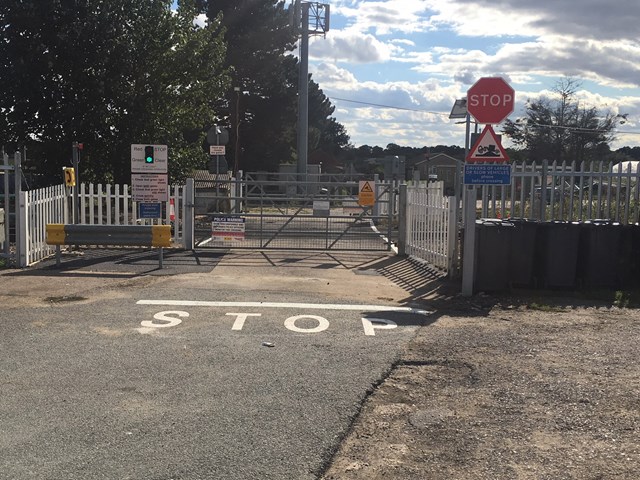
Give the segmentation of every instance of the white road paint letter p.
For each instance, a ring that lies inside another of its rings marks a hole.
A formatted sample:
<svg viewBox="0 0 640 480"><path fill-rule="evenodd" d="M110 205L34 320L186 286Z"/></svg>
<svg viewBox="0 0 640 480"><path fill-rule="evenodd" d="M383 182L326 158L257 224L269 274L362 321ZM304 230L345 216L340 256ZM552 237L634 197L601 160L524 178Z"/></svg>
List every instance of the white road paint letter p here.
<svg viewBox="0 0 640 480"><path fill-rule="evenodd" d="M362 317L361 319L363 324L364 332L366 336L375 336L375 329L392 329L397 328L397 324L391 320L375 318L366 318ZM379 324L374 326L374 323Z"/></svg>

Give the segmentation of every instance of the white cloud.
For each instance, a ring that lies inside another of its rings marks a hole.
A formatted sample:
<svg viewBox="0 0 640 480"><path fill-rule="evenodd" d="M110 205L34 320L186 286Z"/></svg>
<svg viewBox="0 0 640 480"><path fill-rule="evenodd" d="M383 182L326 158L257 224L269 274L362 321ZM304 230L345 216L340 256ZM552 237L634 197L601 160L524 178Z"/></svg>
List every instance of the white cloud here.
<svg viewBox="0 0 640 480"><path fill-rule="evenodd" d="M378 40L374 35L351 31L347 32L336 31L325 39L319 39L317 38L309 43L314 47L309 49L311 58L325 58L348 63L375 63L388 61L391 57L391 53L394 47Z"/></svg>
<svg viewBox="0 0 640 480"><path fill-rule="evenodd" d="M587 81L590 89L580 93L582 102L616 113L629 113L628 129L640 124L640 12L640 2L636 0L618 0L611 2L596 0L499 0L331 0L332 28L326 39L313 39L311 53L317 64L309 66L316 80L328 95L370 103L441 112L437 119L430 114L335 102L337 120L344 124L356 144L384 145L405 140L407 145L434 144L428 138L460 144L460 128L446 118L454 100L464 96L468 87L480 77L499 75L509 79L516 90L517 108L520 113L527 98L535 98L562 78L569 76ZM617 144L640 145L640 135L620 135ZM343 28L336 28L336 15L342 18Z"/></svg>
<svg viewBox="0 0 640 480"><path fill-rule="evenodd" d="M426 2L419 0L389 0L385 1L332 2L333 11L347 18L349 27L348 29L361 32L373 32L377 35L387 35L393 32L402 32L409 33L423 31L430 28L428 17L424 17L428 7Z"/></svg>

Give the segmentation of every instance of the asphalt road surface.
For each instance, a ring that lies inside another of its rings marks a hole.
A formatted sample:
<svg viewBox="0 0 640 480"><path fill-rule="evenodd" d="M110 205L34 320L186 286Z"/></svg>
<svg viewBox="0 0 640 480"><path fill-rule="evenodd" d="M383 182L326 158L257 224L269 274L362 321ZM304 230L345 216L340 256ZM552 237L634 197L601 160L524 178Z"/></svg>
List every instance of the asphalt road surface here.
<svg viewBox="0 0 640 480"><path fill-rule="evenodd" d="M402 302L404 292L376 271L392 257L378 256L307 254L302 255L243 253L190 258L187 254L168 256L163 270L158 270L151 256L118 254L65 258L61 270L46 262L39 269L3 273L0 309L0 479L316 479L348 431L368 392L385 377L418 327L428 321L429 313Z"/></svg>

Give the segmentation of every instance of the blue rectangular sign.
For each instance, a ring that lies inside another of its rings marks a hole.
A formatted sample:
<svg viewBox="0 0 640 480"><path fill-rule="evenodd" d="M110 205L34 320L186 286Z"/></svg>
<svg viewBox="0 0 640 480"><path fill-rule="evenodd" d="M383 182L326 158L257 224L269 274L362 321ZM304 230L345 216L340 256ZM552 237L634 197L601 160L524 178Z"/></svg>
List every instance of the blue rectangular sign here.
<svg viewBox="0 0 640 480"><path fill-rule="evenodd" d="M156 219L162 217L161 210L161 203L139 203L139 212L138 218L143 219Z"/></svg>
<svg viewBox="0 0 640 480"><path fill-rule="evenodd" d="M473 164L464 164L464 185L511 185L511 164L485 164L473 163Z"/></svg>

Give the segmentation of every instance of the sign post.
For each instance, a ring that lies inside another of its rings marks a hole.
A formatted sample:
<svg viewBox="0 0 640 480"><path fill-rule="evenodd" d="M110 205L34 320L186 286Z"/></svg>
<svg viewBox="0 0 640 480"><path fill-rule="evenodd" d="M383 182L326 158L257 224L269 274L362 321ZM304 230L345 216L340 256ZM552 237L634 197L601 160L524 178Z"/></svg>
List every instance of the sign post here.
<svg viewBox="0 0 640 480"><path fill-rule="evenodd" d="M515 91L502 77L482 77L467 92L467 112L479 122L487 125L473 147L467 154L464 175L464 183L466 187L466 196L464 226L464 252L462 278L462 296L473 296L475 270L475 245L477 185L502 185L511 183L510 165L495 165L508 162L508 157L502 146L491 125L500 123L514 110L515 102Z"/></svg>
<svg viewBox="0 0 640 480"><path fill-rule="evenodd" d="M138 203L139 217L148 219L161 217L161 202L167 202L169 194L168 181L168 147L165 145L131 144L131 174L132 197L133 201ZM159 209L154 205L160 205Z"/></svg>

